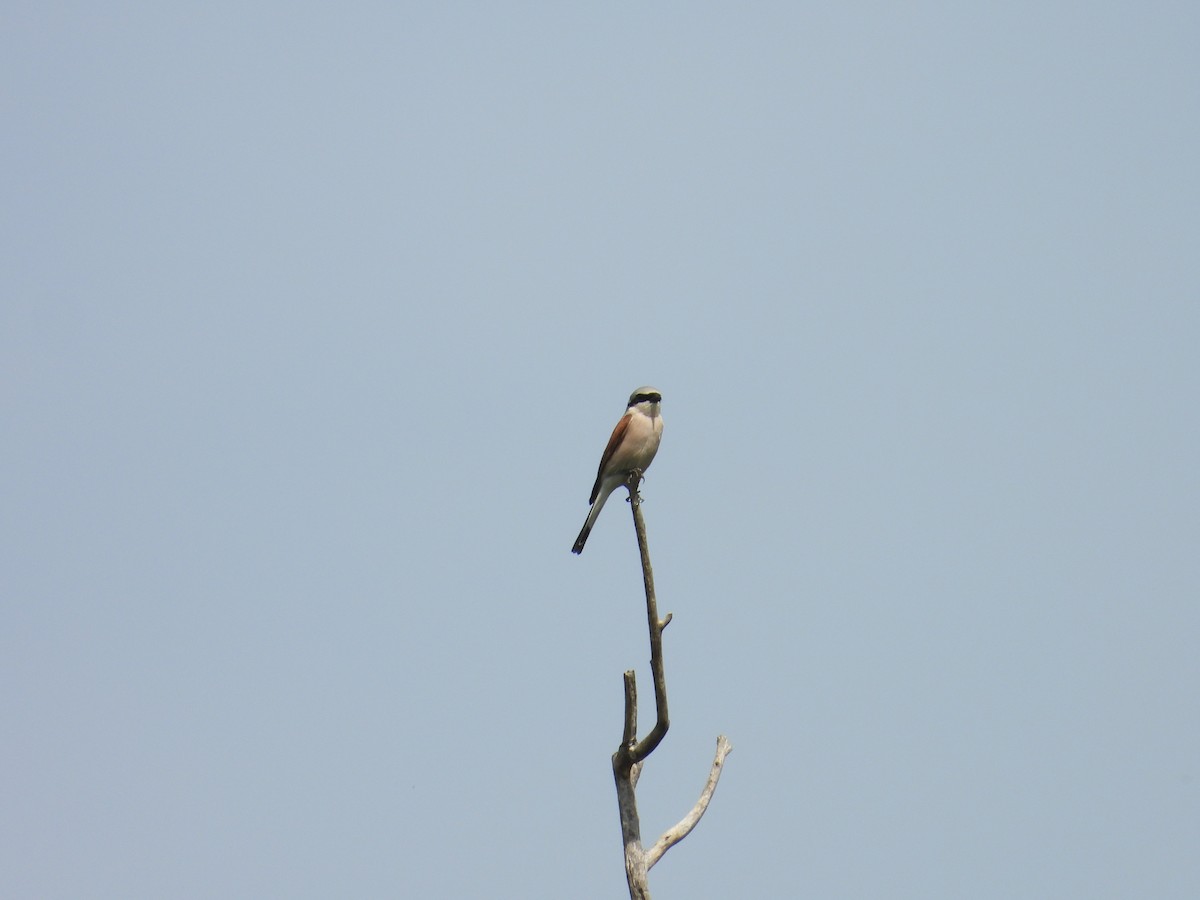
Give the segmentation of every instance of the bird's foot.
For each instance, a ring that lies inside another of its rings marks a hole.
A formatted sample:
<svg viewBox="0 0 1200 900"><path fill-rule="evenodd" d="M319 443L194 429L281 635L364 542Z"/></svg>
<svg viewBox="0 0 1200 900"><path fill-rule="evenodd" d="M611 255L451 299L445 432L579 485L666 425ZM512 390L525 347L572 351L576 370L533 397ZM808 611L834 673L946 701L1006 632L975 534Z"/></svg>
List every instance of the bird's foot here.
<svg viewBox="0 0 1200 900"><path fill-rule="evenodd" d="M638 493L638 488L644 476L643 470L639 469L631 469L628 474L625 483L631 495Z"/></svg>

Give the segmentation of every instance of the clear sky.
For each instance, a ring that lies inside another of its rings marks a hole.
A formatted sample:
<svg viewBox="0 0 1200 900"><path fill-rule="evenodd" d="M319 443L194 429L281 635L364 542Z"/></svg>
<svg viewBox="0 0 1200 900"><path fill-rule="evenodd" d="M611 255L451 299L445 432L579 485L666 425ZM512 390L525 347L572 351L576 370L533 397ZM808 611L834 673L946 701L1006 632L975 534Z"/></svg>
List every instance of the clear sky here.
<svg viewBox="0 0 1200 900"><path fill-rule="evenodd" d="M650 873L655 898L1194 898L1200 895L1200 8L1194 3L799 4L7 3L0 38L3 108L0 297L0 894L14 898L621 897L625 889L610 755L621 735L621 672L635 665L648 698L647 638L629 507L614 498L581 557L570 555L603 444L634 386L660 387L667 431L643 492L665 636L673 727L640 782L643 829L651 839L691 808L722 732L735 746L707 818Z"/></svg>

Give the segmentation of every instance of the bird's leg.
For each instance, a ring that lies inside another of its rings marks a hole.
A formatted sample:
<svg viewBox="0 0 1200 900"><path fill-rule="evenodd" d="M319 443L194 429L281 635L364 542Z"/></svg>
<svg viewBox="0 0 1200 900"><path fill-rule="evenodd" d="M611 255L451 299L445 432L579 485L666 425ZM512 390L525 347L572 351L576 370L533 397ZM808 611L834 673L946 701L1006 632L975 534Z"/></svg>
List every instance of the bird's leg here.
<svg viewBox="0 0 1200 900"><path fill-rule="evenodd" d="M643 470L639 469L633 469L629 471L625 484L629 491L629 496L626 502L632 502L633 497L636 496L640 499L640 495L638 488L643 477Z"/></svg>

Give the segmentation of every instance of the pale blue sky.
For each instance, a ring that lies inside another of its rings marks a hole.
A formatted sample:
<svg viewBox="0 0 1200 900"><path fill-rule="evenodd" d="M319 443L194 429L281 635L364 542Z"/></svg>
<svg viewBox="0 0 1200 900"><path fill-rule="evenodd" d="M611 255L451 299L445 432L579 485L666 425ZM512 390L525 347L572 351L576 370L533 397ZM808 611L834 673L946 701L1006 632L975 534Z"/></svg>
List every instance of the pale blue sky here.
<svg viewBox="0 0 1200 900"><path fill-rule="evenodd" d="M735 746L708 817L650 873L655 898L1193 898L1200 895L1200 478L1200 12L1194 4L620 4L588 9L552 4L7 4L0 36L4 120L0 332L1 458L0 893L15 898L621 897L625 889L609 757L621 733L621 671L635 665L649 694L640 579L626 505L609 505L581 558L570 555L601 449L632 387L649 382L664 392L665 440L643 491L665 632L673 726L640 782L644 832L654 837L694 803L721 731Z"/></svg>

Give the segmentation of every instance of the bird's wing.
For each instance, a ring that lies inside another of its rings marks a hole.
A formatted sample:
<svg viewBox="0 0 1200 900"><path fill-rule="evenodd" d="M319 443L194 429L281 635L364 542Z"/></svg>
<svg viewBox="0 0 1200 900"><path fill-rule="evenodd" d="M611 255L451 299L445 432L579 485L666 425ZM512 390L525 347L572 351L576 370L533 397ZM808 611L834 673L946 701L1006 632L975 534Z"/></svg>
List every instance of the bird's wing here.
<svg viewBox="0 0 1200 900"><path fill-rule="evenodd" d="M617 423L611 435L603 454L599 465L597 477L588 503L594 503L600 491L606 468L622 442L632 416L627 413Z"/></svg>

